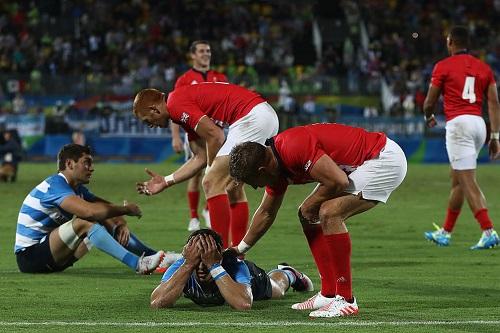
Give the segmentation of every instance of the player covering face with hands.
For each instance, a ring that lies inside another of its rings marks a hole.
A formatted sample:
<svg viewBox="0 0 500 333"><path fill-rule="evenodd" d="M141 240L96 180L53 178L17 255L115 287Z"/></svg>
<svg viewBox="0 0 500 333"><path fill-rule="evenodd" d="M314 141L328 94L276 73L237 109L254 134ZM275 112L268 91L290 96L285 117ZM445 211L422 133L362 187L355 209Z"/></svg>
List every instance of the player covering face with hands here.
<svg viewBox="0 0 500 333"><path fill-rule="evenodd" d="M200 306L208 306L221 305L225 303L238 310L247 310L251 308L254 300L264 300L282 297L290 287L297 291L313 291L313 285L309 278L292 267L285 264L278 265L278 268L267 273L252 262L239 260L232 251L222 252L222 242L220 236L212 230L202 229L191 234L182 252L183 257L173 264L164 275L160 284L153 292L151 296L151 307L156 308L173 307L182 294Z"/></svg>

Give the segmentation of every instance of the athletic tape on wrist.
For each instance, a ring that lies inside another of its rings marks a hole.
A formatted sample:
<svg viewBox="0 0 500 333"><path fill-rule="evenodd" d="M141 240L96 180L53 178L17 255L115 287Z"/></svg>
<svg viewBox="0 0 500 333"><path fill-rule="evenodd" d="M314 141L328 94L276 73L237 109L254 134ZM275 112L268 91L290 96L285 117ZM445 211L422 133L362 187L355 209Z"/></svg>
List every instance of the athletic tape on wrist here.
<svg viewBox="0 0 500 333"><path fill-rule="evenodd" d="M175 183L175 180L173 174L171 174L169 175L164 177L164 179L167 184L167 185L171 185Z"/></svg>
<svg viewBox="0 0 500 333"><path fill-rule="evenodd" d="M500 133L498 132L491 132L490 137L490 139L499 140L500 138Z"/></svg>
<svg viewBox="0 0 500 333"><path fill-rule="evenodd" d="M249 245L245 242L243 240L238 244L237 248L239 253L243 254L250 250L251 246L252 245Z"/></svg>
<svg viewBox="0 0 500 333"><path fill-rule="evenodd" d="M213 265L212 266L210 269L210 273L215 282L216 281L226 275L227 273L223 267L219 264L217 263Z"/></svg>

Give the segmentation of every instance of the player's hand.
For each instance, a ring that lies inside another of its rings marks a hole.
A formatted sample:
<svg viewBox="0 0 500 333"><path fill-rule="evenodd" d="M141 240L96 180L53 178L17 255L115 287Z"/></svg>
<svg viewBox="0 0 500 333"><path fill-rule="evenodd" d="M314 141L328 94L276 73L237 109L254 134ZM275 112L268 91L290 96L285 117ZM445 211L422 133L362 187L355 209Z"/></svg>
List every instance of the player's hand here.
<svg viewBox="0 0 500 333"><path fill-rule="evenodd" d="M424 117L426 124L426 125L428 128L432 128L436 126L437 124L437 119L436 121L435 117L433 113L432 115L428 117Z"/></svg>
<svg viewBox="0 0 500 333"><path fill-rule="evenodd" d="M116 225L114 237L122 246L126 246L128 244L130 236L130 232L127 225L125 224Z"/></svg>
<svg viewBox="0 0 500 333"><path fill-rule="evenodd" d="M489 155L491 160L495 160L499 158L500 156L500 145L499 140L494 139L493 141L491 138L488 144L489 150Z"/></svg>
<svg viewBox="0 0 500 333"><path fill-rule="evenodd" d="M240 253L237 247L237 246L233 247L230 247L224 250L222 254L223 258L225 256L229 256L238 257L242 255L242 253Z"/></svg>
<svg viewBox="0 0 500 333"><path fill-rule="evenodd" d="M145 172L152 177L149 181L136 183L136 189L139 194L152 195L159 193L169 186L168 185L165 180L162 176L146 168Z"/></svg>
<svg viewBox="0 0 500 333"><path fill-rule="evenodd" d="M181 153L183 150L183 144L182 140L178 137L173 136L172 139L172 147L175 153Z"/></svg>
<svg viewBox="0 0 500 333"><path fill-rule="evenodd" d="M183 247L182 256L183 256L185 260L185 264L192 268L193 268L197 267L200 261L200 250L198 246L197 245L199 242L200 237L196 235L196 237L190 239L187 244Z"/></svg>
<svg viewBox="0 0 500 333"><path fill-rule="evenodd" d="M201 260L205 266L210 267L216 263L220 263L222 259L222 254L218 249L216 245L215 241L211 236L207 235L202 235L197 245L200 250L201 254Z"/></svg>
<svg viewBox="0 0 500 333"><path fill-rule="evenodd" d="M321 206L315 206L309 205L305 202L299 207L298 211L298 215L299 219L302 224L314 224L319 222L319 210Z"/></svg>
<svg viewBox="0 0 500 333"><path fill-rule="evenodd" d="M143 217L142 216L142 212L140 208L137 204L133 203L127 203L125 200L124 205L127 209L128 213L125 215L132 216L136 216L139 218Z"/></svg>

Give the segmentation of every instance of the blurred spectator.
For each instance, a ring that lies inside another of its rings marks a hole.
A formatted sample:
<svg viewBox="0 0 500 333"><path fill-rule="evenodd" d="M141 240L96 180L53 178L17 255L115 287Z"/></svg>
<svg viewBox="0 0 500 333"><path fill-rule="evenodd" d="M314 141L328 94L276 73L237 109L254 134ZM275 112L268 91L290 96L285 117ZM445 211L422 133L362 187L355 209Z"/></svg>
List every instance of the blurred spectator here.
<svg viewBox="0 0 500 333"><path fill-rule="evenodd" d="M13 182L16 181L17 177L18 164L21 158L22 154L22 150L20 142L18 140L18 135L16 135L11 131L4 131L2 135L3 137L3 141L0 145L0 158L1 162L0 173L0 180L5 182L9 181Z"/></svg>
<svg viewBox="0 0 500 333"><path fill-rule="evenodd" d="M21 94L19 93L17 93L12 101L12 109L14 114L23 114L27 112L27 106L25 100Z"/></svg>

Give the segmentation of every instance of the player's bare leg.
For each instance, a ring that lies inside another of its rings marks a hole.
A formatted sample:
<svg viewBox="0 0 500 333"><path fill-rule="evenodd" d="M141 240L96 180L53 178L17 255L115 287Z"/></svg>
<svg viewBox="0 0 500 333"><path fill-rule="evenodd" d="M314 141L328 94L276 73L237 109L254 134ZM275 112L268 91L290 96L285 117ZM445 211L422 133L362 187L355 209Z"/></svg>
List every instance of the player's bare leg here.
<svg viewBox="0 0 500 333"><path fill-rule="evenodd" d="M188 227L188 230L191 231L199 230L200 224L198 213L198 208L200 192L200 187L203 174L203 171L201 171L188 180L187 187L187 193L189 205L190 213L190 219Z"/></svg>

